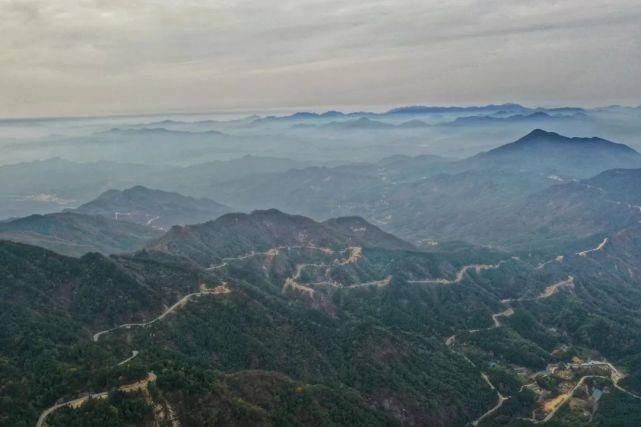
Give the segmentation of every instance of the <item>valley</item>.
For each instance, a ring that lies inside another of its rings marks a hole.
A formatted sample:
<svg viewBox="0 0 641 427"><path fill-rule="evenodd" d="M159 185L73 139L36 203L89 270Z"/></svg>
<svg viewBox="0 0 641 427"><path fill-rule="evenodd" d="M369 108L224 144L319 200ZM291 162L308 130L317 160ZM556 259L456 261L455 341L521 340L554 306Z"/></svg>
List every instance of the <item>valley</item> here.
<svg viewBox="0 0 641 427"><path fill-rule="evenodd" d="M591 425L595 420L616 419L617 404L632 411L641 394L638 322L640 240L638 177L634 169L598 170L599 157L609 157L601 167L634 165L637 152L604 140L568 138L551 132L535 131L512 143L463 160L397 157L367 164L275 168L254 176L240 174L205 193L187 195L140 185L101 192L95 199L62 212L5 221L0 226L0 284L2 303L7 329L0 337L4 349L0 390L3 412L0 423L57 427L102 417L106 410L135 414L133 425L275 424L370 425L499 425L524 424ZM543 153L567 150L563 155L581 157L582 166L562 170ZM265 205L294 209L292 214L273 208L237 214L236 209ZM27 371L21 361L26 358L36 367ZM578 144L589 151L577 155Z"/></svg>
<svg viewBox="0 0 641 427"><path fill-rule="evenodd" d="M540 2L401 0L196 1L0 0L0 427L639 427L641 422L641 4L640 0L551 0Z"/></svg>
<svg viewBox="0 0 641 427"><path fill-rule="evenodd" d="M529 264L517 256L506 256L500 253L483 255L472 250L472 257L495 257L495 262L480 261L449 267L451 274L436 274L432 271L428 279L414 280L423 263L433 265L432 257L448 256L440 253L395 248L405 246L379 232L381 246L354 246L355 236L341 234L321 224L271 210L238 217L222 218L197 233L218 233L219 224L247 222L261 235L263 225L284 230L274 242L275 246L255 246L253 237L245 236L246 249L236 248L242 255L220 256L229 252L219 239L198 240L214 247L202 247L195 253L196 270L211 277L200 283L197 292L188 292L170 302L149 320L121 323L93 333L90 340L96 344L112 346L127 336L127 341L135 340L130 355L114 362L114 367L122 367L152 357L154 344L145 337L153 335L165 345L175 339L172 329L189 317L194 307L213 304L213 298L236 299L234 293L244 294L255 286L274 286L273 297L291 302L331 318L341 318L349 312L352 298L362 298L363 292L377 293L418 292L416 302L424 301L419 289L459 289L468 293L491 276L494 287L499 286L515 272L524 269L545 277L560 275L554 270L574 268L574 259L588 259L605 250L607 238L594 248L563 255L564 263ZM562 278L521 291L521 296L509 297L509 293L495 289L496 296L485 298L488 306L503 307L487 315L491 323L486 327L473 326L453 335L439 332L446 348L476 372L480 381L477 387L489 387L485 393L496 396L469 423L479 426L502 415L503 407L530 390L528 384L536 384L536 398L529 410L535 415L521 417L537 425L555 418L570 400L576 401L575 395L594 381L608 379L614 389L632 397L637 395L618 384L625 377L612 363L600 360L560 362L573 372L597 369L607 369L603 374L568 375L561 390L544 384L559 375L553 351L548 354L548 366L542 373L509 360L487 362L474 343L486 335L501 330L512 330L513 319L530 310L529 305L560 298L576 297L576 275L567 275ZM184 239L196 241L193 230L189 233L178 233L159 244L154 241L149 251L131 259L119 261L134 266L150 256L163 263L163 257L185 256ZM94 399L106 399L106 392L93 392L84 397L56 403L41 414L41 426L51 413L63 407L79 408L91 395ZM511 373L519 385L517 390L508 391L496 382L497 368ZM172 406L173 417L181 417L180 405L164 396L153 401ZM134 384L121 386L121 391L142 390ZM245 283L243 276L254 277L253 284ZM449 307L454 312L460 312L455 303ZM521 379L521 370L532 371Z"/></svg>

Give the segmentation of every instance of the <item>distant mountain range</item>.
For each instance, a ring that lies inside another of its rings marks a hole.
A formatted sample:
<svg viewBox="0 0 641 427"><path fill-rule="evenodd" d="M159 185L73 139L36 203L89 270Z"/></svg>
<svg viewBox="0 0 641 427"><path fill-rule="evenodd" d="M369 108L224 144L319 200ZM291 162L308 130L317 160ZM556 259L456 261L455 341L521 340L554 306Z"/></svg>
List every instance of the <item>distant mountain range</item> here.
<svg viewBox="0 0 641 427"><path fill-rule="evenodd" d="M0 166L0 201L0 219L25 216L34 213L51 213L66 208L72 208L95 197L100 193L113 188L129 187L145 181L146 177L161 173L167 167L111 162L80 163L58 158L53 158L48 160L20 163L13 165Z"/></svg>
<svg viewBox="0 0 641 427"><path fill-rule="evenodd" d="M289 115L260 117L253 120L253 125L265 125L290 122L291 123L328 123L335 119L346 120L365 118L396 118L404 116L439 115L447 114L452 115L462 114L466 115L481 114L485 117L492 115L499 115L519 117L526 117L543 119L545 115L552 117L577 117L584 116L588 110L576 107L547 108L533 107L527 107L513 103L479 106L467 106L463 107L455 106L446 107L440 106L409 106L394 108L384 112L374 112L362 111L350 112L328 111L323 113L307 112L297 112ZM465 123L465 117L461 117L461 125Z"/></svg>
<svg viewBox="0 0 641 427"><path fill-rule="evenodd" d="M121 221L131 222L162 230L166 230L175 225L194 224L212 220L230 211L230 208L209 199L187 197L177 193L149 189L143 186L136 186L125 190L110 190L102 194L96 199L80 206L73 211L80 213L94 215L99 215Z"/></svg>
<svg viewBox="0 0 641 427"><path fill-rule="evenodd" d="M608 169L619 168L641 168L641 154L627 145L615 143L599 138L569 138L552 132L536 129L527 135L512 143L507 144L476 156L468 160L474 167L493 168L506 168L523 171L528 170L534 173L556 173L563 175L584 178Z"/></svg>
<svg viewBox="0 0 641 427"><path fill-rule="evenodd" d="M637 110L613 106L605 109L543 109L506 104L474 107L404 107L381 113L299 113L284 117L246 117L223 122L194 115L119 120L94 119L68 133L87 131L90 137L49 137L34 143L10 142L19 155L45 157L67 142L70 156L127 159L133 163L104 162L81 163L58 159L0 166L0 426L204 426L410 426L641 425L641 154L627 145L615 143L613 128L638 135ZM568 137L564 135L609 135L605 138ZM272 152L304 159L271 158ZM207 135L219 127L227 136Z"/></svg>
<svg viewBox="0 0 641 427"><path fill-rule="evenodd" d="M629 212L617 211L606 199L628 203L617 195L592 198L588 204L578 200L589 196L573 190L569 185L562 190L551 187L585 179L611 169L641 168L641 155L630 147L598 138L571 138L538 129L513 142L461 161L425 156L416 157L396 156L374 163L351 164L335 167L318 167L294 161L250 156L233 161L208 163L181 168L141 168L103 163L93 165L95 173L88 172L91 167L64 161L43 162L17 167L0 168L0 173L12 178L33 173L33 168L49 173L46 180L25 180L25 193L47 186L57 198L81 195L86 198L86 189L108 185L113 172L118 178L116 188L134 180L156 187L208 198L203 200L162 192L154 192L141 187L124 191L110 191L97 200L81 207L78 211L131 221L164 229L176 224L202 223L231 210L248 211L272 207L309 216L321 220L333 217L358 215L416 244L455 239L481 244L515 247L532 241L532 235L545 236L541 229L558 230L554 223L567 224L573 214L582 219L575 227L565 227L570 234L556 233L557 238L569 240L608 229L605 219L611 214L614 225L626 224L635 218L634 208ZM530 203L538 199L550 201L530 210L539 212L539 220L522 221ZM562 205L563 192L572 192L573 206ZM556 210L540 211L546 205L566 207ZM632 176L626 177L630 189L636 184ZM60 196L58 188L68 190L78 188ZM89 176L85 182L78 178L83 174ZM51 202L52 210L59 210L56 204Z"/></svg>
<svg viewBox="0 0 641 427"><path fill-rule="evenodd" d="M332 122L322 125L320 129L347 130L379 129L386 129L395 127L395 125L383 122L370 119L366 117L360 117L362 118L348 120L339 122Z"/></svg>
<svg viewBox="0 0 641 427"><path fill-rule="evenodd" d="M547 108L535 107L526 107L519 104L511 103L504 103L506 104L475 106L406 106L394 108L381 113L363 111L346 113L337 111L328 111L323 113L307 112L297 112L290 115L282 116L269 116L255 119L254 123L266 123L282 121L301 121L323 119L331 119L348 117L383 116L420 115L445 114L471 114L475 113L492 114L533 115L534 114L582 114L586 113L586 109L575 107Z"/></svg>
<svg viewBox="0 0 641 427"><path fill-rule="evenodd" d="M529 197L558 199L551 206L562 206L561 194L553 186L593 176L607 169L626 168L641 168L641 155L630 147L598 138L570 138L551 132L536 130L516 141L462 161L397 157L374 164L351 165L332 168L310 168L263 175L259 178L243 178L229 182L214 197L243 210L271 206L321 219L334 216L360 215L380 226L416 243L423 241L461 240L481 244L518 246L532 241L532 235L544 236L540 231L544 225L555 231L554 222L568 224L579 211L561 209L540 214L540 218L525 221ZM615 207L602 197L588 201L593 207L582 214L585 219L568 234L556 234L570 240L605 230L604 218L611 214L616 225L628 224L635 212L614 211ZM581 204L576 204L574 209L580 209ZM543 203L536 211L545 208Z"/></svg>
<svg viewBox="0 0 641 427"><path fill-rule="evenodd" d="M458 127L475 126L488 126L516 124L527 124L531 123L540 124L547 124L569 122L577 122L589 120L587 115L583 112L579 112L571 114L551 114L541 111L532 113L522 114L505 115L504 112L494 113L497 115L476 115L460 117L450 122L441 123L442 126Z"/></svg>
<svg viewBox="0 0 641 427"><path fill-rule="evenodd" d="M0 166L0 219L23 217L32 213L48 213L74 208L95 198L98 194L113 189L121 189L139 185L166 189L203 197L211 194L211 189L224 182L255 174L280 172L295 168L304 168L316 164L312 162L299 162L294 160L259 156L244 156L240 158L227 161L204 162L184 167L178 167L132 164L112 162L81 163L57 158L41 161L21 163L14 165Z"/></svg>
<svg viewBox="0 0 641 427"><path fill-rule="evenodd" d="M508 111L521 113L531 111L531 109L514 103L505 103L507 104L478 106L467 106L463 107L455 106L411 106L399 107L389 110L384 114L423 114L456 113L485 112L491 112Z"/></svg>
<svg viewBox="0 0 641 427"><path fill-rule="evenodd" d="M415 119L397 123L379 120L386 115L369 115L351 119L350 116L342 116L343 120L326 122L321 120L318 124L316 119L323 119L324 115L314 115L308 117L312 120L292 124L292 129L347 131L356 130L361 131L419 129L435 126L442 128L458 128L463 129L477 127L484 127L514 125L524 126L529 125L540 125L582 123L586 123L591 120L585 113L579 112L568 114L553 114L541 111L521 114L502 110L492 114L470 115L459 117L451 121L445 121L432 125L423 120ZM283 120L290 120L286 116ZM298 120L303 120L298 116Z"/></svg>
<svg viewBox="0 0 641 427"><path fill-rule="evenodd" d="M137 186L124 190L110 190L102 194L96 199L66 212L32 216L0 222L0 239L4 239L41 246L65 255L80 256L89 252L99 252L105 254L132 252L143 248L151 239L159 237L164 231L175 225L199 223L212 220L231 210L227 207L208 199L187 197L176 193L154 190L141 186Z"/></svg>
<svg viewBox="0 0 641 427"><path fill-rule="evenodd" d="M472 243L514 248L557 245L632 224L641 213L641 202L637 196L638 171L625 168L641 168L641 155L629 147L598 138L570 138L551 132L536 130L516 141L462 161L455 161L429 156L417 157L395 156L374 164L352 164L338 167L287 169L297 163L249 157L234 162L190 167L162 174L161 181L176 187L211 195L226 204L138 186L125 190L111 190L76 209L77 214L99 215L108 220L101 224L108 236L120 233L113 219L165 230L174 225L197 224L213 220L233 209L249 211L271 206L320 219L358 215L419 245L435 241L460 240ZM138 230L136 242L113 243L111 236L105 241L88 239L74 249L62 244L73 241L81 216L75 216L72 230L57 233L55 246L51 237L34 231L18 233L5 224L5 233L11 233L14 240L34 243L40 237L49 248L76 255L91 251L111 253L140 248L155 235L149 230ZM205 253L194 257L208 260L240 252L263 249L243 247L241 235L256 226L266 236L255 216L231 216L244 225L239 228L226 222L228 230L217 225L202 226L211 232L206 242L192 242L184 245L186 250ZM239 247L222 254L208 246L213 242L229 240L229 233L237 235ZM174 229L156 244L163 246L173 234L189 236L191 227ZM261 173L254 175L236 175L242 165L254 165ZM98 234L96 220L87 218L94 230L87 235ZM58 224L63 217L40 218ZM324 224L313 234L321 235L320 228L328 233L328 224ZM277 241L268 241L267 246L278 246ZM289 245L293 240L284 239L282 245ZM244 240L257 241L253 235Z"/></svg>
<svg viewBox="0 0 641 427"><path fill-rule="evenodd" d="M106 135L114 134L112 135L137 136L161 136L165 135L176 136L226 136L226 134L222 132L214 130L194 131L169 129L164 127L156 127L152 128L112 128L99 134ZM166 123L167 125L171 125L173 123Z"/></svg>

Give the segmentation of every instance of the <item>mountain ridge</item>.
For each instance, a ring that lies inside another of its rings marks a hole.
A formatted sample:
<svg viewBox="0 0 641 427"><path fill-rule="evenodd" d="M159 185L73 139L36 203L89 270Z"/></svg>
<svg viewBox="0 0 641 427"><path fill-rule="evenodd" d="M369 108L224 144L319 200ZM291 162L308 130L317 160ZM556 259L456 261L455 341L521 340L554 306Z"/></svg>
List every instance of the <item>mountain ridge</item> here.
<svg viewBox="0 0 641 427"><path fill-rule="evenodd" d="M555 132L550 132L540 129L535 129L526 135L512 142L478 154L462 161L463 167L506 168L542 174L554 173L579 178L587 178L608 169L623 168L636 168L641 167L641 154L627 145L610 141L599 137L567 137Z"/></svg>
<svg viewBox="0 0 641 427"><path fill-rule="evenodd" d="M327 248L333 250L342 250L349 246L365 245L373 247L413 250L413 245L383 231L359 217L337 218L320 223L302 215L286 214L277 209L255 210L248 214L240 213L229 213L207 223L184 226L174 226L162 237L148 245L148 249L155 250L185 257L207 267L213 262L228 257L236 257L251 253L271 250L275 248L297 246Z"/></svg>
<svg viewBox="0 0 641 427"><path fill-rule="evenodd" d="M625 144L613 142L599 137L567 137L555 132L547 131L540 129L535 129L526 135L511 143L508 143L484 153L486 154L497 153L505 151L518 149L535 144L546 144L552 146L557 144L576 145L580 144L587 145L591 145L610 148L641 156L641 154L632 148Z"/></svg>
<svg viewBox="0 0 641 427"><path fill-rule="evenodd" d="M149 227L127 222L121 222L95 215L88 215L72 212L63 212L43 215L37 214L0 223L0 239L36 245L69 256L80 256L90 252L98 252L106 254L130 252L143 248L148 241L159 236L160 232Z"/></svg>
<svg viewBox="0 0 641 427"><path fill-rule="evenodd" d="M140 185L123 190L109 190L101 194L94 200L84 204L74 210L74 212L96 215L132 222L164 230L174 225L179 225L199 223L214 219L223 214L229 212L230 208L210 199L185 196L179 193L153 189Z"/></svg>

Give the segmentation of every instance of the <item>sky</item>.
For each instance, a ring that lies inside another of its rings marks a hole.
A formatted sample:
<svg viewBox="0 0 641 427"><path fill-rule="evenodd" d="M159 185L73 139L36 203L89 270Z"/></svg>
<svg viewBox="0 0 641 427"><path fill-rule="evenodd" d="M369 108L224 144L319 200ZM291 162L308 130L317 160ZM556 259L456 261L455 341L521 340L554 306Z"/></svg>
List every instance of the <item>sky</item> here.
<svg viewBox="0 0 641 427"><path fill-rule="evenodd" d="M0 117L55 116L153 112L242 111L358 106L392 106L412 104L451 105L499 103L511 101L543 106L576 105L641 105L641 1L637 0L322 0L0 0Z"/></svg>

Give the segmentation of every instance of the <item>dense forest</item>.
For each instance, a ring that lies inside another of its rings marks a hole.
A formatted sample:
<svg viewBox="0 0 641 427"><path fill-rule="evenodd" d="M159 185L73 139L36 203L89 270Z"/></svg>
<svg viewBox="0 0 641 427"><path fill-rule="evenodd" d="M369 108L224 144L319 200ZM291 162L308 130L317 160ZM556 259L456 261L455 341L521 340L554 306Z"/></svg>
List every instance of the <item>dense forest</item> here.
<svg viewBox="0 0 641 427"><path fill-rule="evenodd" d="M632 298L638 292L619 265L609 268L618 246L599 257L570 256L566 262L538 268L540 255L525 258L457 243L432 252L398 247L397 242L382 234L379 246L324 249L304 244L271 251L251 251L249 236L231 243L250 255L225 260L215 253L203 269L203 254L195 261L172 253L183 241L125 256L90 255L71 259L39 248L13 243L0 243L2 310L1 418L1 425L30 426L47 407L96 393L107 393L87 400L75 410L63 405L47 417L47 425L141 425L158 420L179 419L183 425L249 424L288 425L422 425L463 425L477 419L496 405L498 392L503 403L483 419L484 424L508 425L520 417L525 424L542 417L541 403L560 395L582 375L579 366L550 376L549 366L607 359L626 374L619 384L626 392L614 388L614 379L598 384L586 381L574 397L586 402L595 388L606 392L594 411L594 421L605 425L613 419L612 412L633 411L636 399L625 393L639 393L641 339ZM553 419L560 425L573 425L586 417L565 404ZM273 213L281 227L299 227L299 221ZM338 246L337 231L331 231L332 242Z"/></svg>

